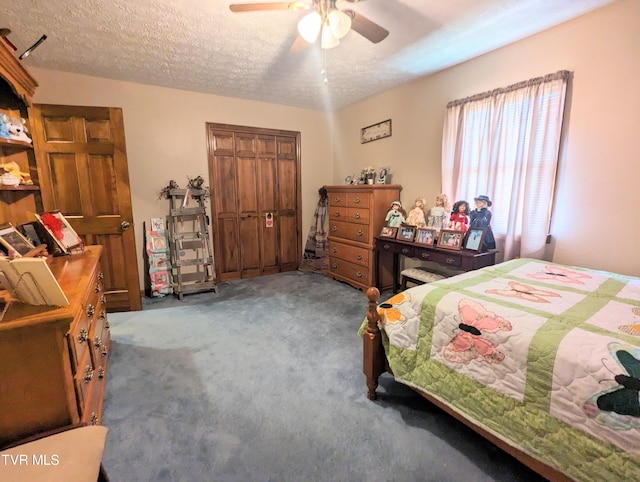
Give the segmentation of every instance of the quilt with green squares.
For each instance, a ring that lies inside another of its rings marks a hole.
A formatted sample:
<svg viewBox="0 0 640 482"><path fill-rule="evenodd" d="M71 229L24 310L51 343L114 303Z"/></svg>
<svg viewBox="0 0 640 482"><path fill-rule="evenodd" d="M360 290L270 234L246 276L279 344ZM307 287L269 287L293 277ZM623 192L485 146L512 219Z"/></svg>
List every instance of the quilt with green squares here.
<svg viewBox="0 0 640 482"><path fill-rule="evenodd" d="M519 259L412 288L394 296L378 307L387 357L397 380L434 396L499 438L577 480L640 480L640 278L631 277L528 259Z"/></svg>

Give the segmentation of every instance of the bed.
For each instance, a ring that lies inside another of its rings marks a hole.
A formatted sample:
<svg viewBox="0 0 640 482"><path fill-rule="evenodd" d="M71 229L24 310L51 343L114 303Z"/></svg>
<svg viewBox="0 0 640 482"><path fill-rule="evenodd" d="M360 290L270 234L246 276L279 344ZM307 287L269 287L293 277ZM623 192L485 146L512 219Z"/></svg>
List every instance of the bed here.
<svg viewBox="0 0 640 482"><path fill-rule="evenodd" d="M369 308L360 332L363 337L364 372L367 379L368 397L374 401L380 375L386 371L392 373L396 380L409 386L545 477L552 480L640 480L640 278L529 259L517 259L408 289L380 303L378 289L368 289Z"/></svg>

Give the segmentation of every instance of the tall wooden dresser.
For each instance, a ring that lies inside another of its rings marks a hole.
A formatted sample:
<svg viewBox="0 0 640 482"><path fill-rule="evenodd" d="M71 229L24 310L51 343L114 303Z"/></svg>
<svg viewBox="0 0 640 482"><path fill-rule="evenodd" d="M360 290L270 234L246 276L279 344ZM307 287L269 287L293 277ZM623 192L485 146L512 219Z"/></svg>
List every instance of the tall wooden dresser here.
<svg viewBox="0 0 640 482"><path fill-rule="evenodd" d="M329 269L327 275L337 280L346 282L359 289L366 289L374 284L375 262L373 254L375 236L379 235L385 223L385 217L393 201L400 199L401 185L377 185L353 185L325 186L328 193L329 206L328 210L329 224L328 238L329 242ZM381 275L381 284L392 286L391 274L386 275L383 271Z"/></svg>
<svg viewBox="0 0 640 482"><path fill-rule="evenodd" d="M105 386L110 339L110 333L107 319L100 266L101 246L88 246L83 253L51 258L49 265L71 305L64 307L32 306L12 301L0 323L0 423L0 446L35 434L76 423L100 424Z"/></svg>

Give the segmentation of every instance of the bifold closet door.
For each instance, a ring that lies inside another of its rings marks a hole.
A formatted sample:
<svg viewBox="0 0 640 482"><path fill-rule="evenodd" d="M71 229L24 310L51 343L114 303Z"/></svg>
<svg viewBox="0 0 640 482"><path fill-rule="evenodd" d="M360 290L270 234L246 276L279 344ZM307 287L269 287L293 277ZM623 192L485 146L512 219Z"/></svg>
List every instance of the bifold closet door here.
<svg viewBox="0 0 640 482"><path fill-rule="evenodd" d="M212 193L211 205L217 280L221 281L262 275L297 269L300 263L301 243L300 233L301 229L299 165L299 134L275 131L208 124L209 174Z"/></svg>

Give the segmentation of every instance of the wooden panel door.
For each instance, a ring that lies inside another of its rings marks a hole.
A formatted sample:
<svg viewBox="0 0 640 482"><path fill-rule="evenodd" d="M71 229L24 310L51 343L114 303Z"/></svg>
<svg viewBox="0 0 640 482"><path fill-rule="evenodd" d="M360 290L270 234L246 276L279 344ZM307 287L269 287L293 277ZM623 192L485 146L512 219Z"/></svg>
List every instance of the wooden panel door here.
<svg viewBox="0 0 640 482"><path fill-rule="evenodd" d="M214 251L217 279L221 281L262 275L297 269L301 260L301 230L299 160L299 134L290 132L215 124L208 124L209 160L210 184L212 188L212 211L214 230Z"/></svg>
<svg viewBox="0 0 640 482"><path fill-rule="evenodd" d="M87 245L102 245L104 249L102 266L108 311L141 310L141 302L126 151L122 110L118 108L51 105L37 105L30 109L30 116L44 211L60 210L69 221Z"/></svg>

